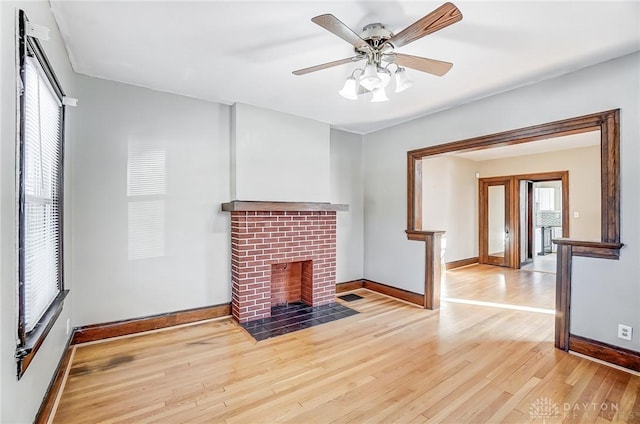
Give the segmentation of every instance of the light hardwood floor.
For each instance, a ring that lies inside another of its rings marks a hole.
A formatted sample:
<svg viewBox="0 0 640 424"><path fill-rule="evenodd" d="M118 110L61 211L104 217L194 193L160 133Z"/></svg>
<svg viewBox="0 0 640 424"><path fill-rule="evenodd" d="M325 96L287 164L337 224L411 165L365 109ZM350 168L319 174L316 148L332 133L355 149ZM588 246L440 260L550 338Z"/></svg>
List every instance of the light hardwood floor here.
<svg viewBox="0 0 640 424"><path fill-rule="evenodd" d="M362 289L355 291L365 299L346 304L359 311L359 315L256 343L230 318L160 332L76 347L69 375L55 417L55 423L158 423L244 423L269 422L309 423L350 422L383 423L445 422L449 423L586 422L640 422L640 377L557 350L553 346L553 314L444 301L440 311L429 311ZM549 284L547 274L475 266L447 272L446 297L542 308L553 308L553 275Z"/></svg>

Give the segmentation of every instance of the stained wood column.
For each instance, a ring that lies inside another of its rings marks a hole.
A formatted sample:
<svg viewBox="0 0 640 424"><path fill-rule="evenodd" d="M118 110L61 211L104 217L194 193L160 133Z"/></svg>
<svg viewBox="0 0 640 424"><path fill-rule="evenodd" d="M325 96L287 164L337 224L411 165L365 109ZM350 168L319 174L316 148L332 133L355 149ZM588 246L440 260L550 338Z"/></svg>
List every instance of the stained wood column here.
<svg viewBox="0 0 640 424"><path fill-rule="evenodd" d="M439 309L442 279L442 256L441 252L442 246L442 237L446 232L441 230L427 231L412 231L406 230L409 240L425 241L425 278L424 297L423 308L433 310Z"/></svg>
<svg viewBox="0 0 640 424"><path fill-rule="evenodd" d="M569 308L571 295L571 278L572 256L572 245L558 244L557 252L556 291L555 337L555 347L568 352L569 346L569 326L570 312Z"/></svg>
<svg viewBox="0 0 640 424"><path fill-rule="evenodd" d="M568 351L570 347L570 339L574 336L570 334L570 309L572 277L572 257L578 256L617 260L620 256L620 250L624 245L621 243L603 242L583 241L564 238L558 238L551 241L558 246L557 254L556 291L555 346L559 349Z"/></svg>

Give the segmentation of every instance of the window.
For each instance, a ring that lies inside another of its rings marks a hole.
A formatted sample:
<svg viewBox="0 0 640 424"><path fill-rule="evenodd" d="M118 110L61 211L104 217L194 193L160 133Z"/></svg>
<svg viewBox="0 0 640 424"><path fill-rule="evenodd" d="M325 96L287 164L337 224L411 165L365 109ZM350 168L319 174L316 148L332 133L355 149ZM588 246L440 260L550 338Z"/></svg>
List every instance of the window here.
<svg viewBox="0 0 640 424"><path fill-rule="evenodd" d="M62 302L66 294L63 281L63 242L62 238L63 204L64 107L62 103L64 95L37 39L25 34L28 21L23 11L19 11L19 38L18 43L20 66L19 96L18 179L19 183L18 200L18 290L19 294L18 315L18 377L23 374L35 353L62 310Z"/></svg>

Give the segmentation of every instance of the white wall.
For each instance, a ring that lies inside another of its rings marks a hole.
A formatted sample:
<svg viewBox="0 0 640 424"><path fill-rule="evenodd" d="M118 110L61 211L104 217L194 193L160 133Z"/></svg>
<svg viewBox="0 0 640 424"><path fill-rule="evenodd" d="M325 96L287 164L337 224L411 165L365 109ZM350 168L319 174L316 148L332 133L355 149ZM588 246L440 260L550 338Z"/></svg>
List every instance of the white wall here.
<svg viewBox="0 0 640 424"><path fill-rule="evenodd" d="M490 160L478 162L478 169L481 177L505 176L540 172L569 171L569 197L570 217L569 226L571 238L597 241L601 240L600 163L600 146L591 146L589 147L579 148ZM579 212L579 218L574 217L574 212Z"/></svg>
<svg viewBox="0 0 640 424"><path fill-rule="evenodd" d="M638 162L640 155L640 115L639 96L640 52L559 77L520 88L366 135L364 145L365 187L365 277L419 293L423 293L424 263L424 243L407 240L404 232L406 224L406 152L413 149L445 143L617 108L621 108L621 239L626 244L619 261L579 258L574 261L571 321L571 331L575 334L640 351L640 331L636 331L634 341L626 342L616 337L617 323L623 322L640 330L640 242L640 176Z"/></svg>
<svg viewBox="0 0 640 424"><path fill-rule="evenodd" d="M71 108L67 109L66 125L65 198L65 285L72 290L65 302L64 309L20 381L16 380L16 363L14 357L16 342L17 318L17 277L16 230L17 226L15 177L16 139L16 92L15 31L16 8L23 8L32 22L47 26L50 30L50 40L41 43L66 94L76 97L75 76L72 70L61 38L47 2L15 2L1 1L0 6L0 74L1 107L0 112L0 181L1 196L0 211L0 281L0 389L0 423L25 423L32 422L65 348L68 337L66 333L66 321L71 315L74 292L71 280L71 256L72 242L70 232L72 193L69 189L72 181L69 156L73 151L74 140L72 128L76 120L76 111Z"/></svg>
<svg viewBox="0 0 640 424"><path fill-rule="evenodd" d="M80 105L78 109L77 144L73 157L73 241L75 294L74 301L74 325L84 325L230 302L230 259L229 214L220 211L220 203L230 201L230 107L84 76L77 76ZM139 185L138 196L128 195L128 169L139 168L141 175L129 181ZM148 201L140 217L135 216L138 201ZM136 231L136 224L146 225L142 231Z"/></svg>
<svg viewBox="0 0 640 424"><path fill-rule="evenodd" d="M445 230L445 262L478 257L478 184L475 175L477 168L476 162L461 158L450 156L426 157L422 162L422 228L426 230Z"/></svg>
<svg viewBox="0 0 640 424"><path fill-rule="evenodd" d="M330 195L330 128L328 124L309 119L244 104L237 103L233 106L232 153L231 200L328 202Z"/></svg>
<svg viewBox="0 0 640 424"><path fill-rule="evenodd" d="M363 278L363 187L362 146L363 136L338 130L332 129L330 133L331 137L331 173L330 177L331 193L330 203L349 204L349 211L337 212L337 246L336 281L340 283Z"/></svg>

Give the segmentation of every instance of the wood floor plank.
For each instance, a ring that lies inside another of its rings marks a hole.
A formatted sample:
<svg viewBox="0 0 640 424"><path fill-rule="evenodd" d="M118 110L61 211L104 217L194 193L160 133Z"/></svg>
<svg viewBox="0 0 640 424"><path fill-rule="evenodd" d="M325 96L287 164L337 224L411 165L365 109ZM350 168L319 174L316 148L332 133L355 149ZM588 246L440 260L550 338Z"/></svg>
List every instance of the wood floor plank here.
<svg viewBox="0 0 640 424"><path fill-rule="evenodd" d="M445 272L444 298L490 302L496 305L462 303L444 300L439 311L428 311L364 289L354 291L364 299L341 303L360 312L350 317L256 343L237 323L227 319L77 346L63 393L53 423L277 423L408 423L412 422L479 423L557 422L640 422L640 377L554 349L553 314L498 307L504 305L554 309L553 275L519 271L482 265L476 265ZM612 408L612 412L575 416L568 413L592 406Z"/></svg>

